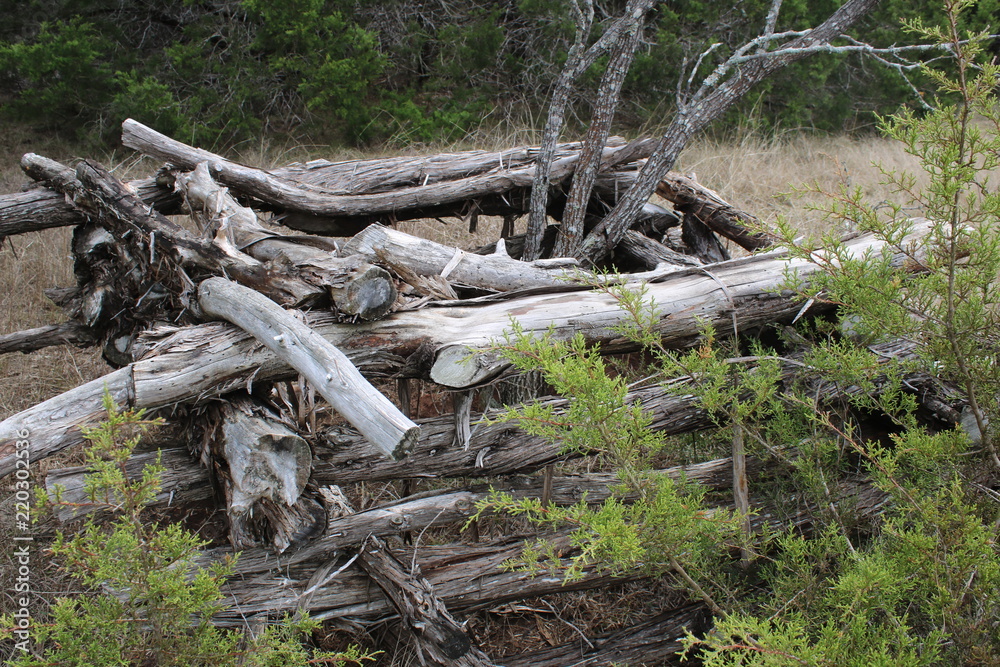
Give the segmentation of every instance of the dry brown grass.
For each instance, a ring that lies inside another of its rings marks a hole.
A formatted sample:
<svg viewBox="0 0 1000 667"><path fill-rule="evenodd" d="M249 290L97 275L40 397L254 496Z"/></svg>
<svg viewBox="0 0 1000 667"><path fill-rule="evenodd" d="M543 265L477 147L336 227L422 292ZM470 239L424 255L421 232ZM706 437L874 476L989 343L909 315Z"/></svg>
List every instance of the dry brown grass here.
<svg viewBox="0 0 1000 667"><path fill-rule="evenodd" d="M746 137L733 144L703 139L694 143L682 154L676 169L683 173L694 173L700 183L715 190L735 206L756 215L765 223L772 223L781 215L803 233L819 233L831 228L822 213L808 209L825 203L823 194L802 191L816 187L825 192L834 192L843 184L853 188L860 186L871 202L898 201L898 197L880 182L882 178L872 162L877 162L892 170L919 170L919 163L903 151L900 143L878 138L854 139L846 137L795 135L787 138L769 139Z"/></svg>

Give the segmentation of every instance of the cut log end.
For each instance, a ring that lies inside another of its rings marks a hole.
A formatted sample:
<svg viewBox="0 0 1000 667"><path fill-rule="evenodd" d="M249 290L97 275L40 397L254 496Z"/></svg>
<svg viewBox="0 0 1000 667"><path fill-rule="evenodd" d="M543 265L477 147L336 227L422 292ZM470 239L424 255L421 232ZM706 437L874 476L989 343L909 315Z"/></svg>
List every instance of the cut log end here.
<svg viewBox="0 0 1000 667"><path fill-rule="evenodd" d="M388 315L395 303L397 295L390 276L387 271L379 267L369 266L362 274L355 277L346 287L346 298L336 300L339 309L347 315L356 315L364 320L371 321L378 320Z"/></svg>
<svg viewBox="0 0 1000 667"><path fill-rule="evenodd" d="M408 456L414 449L420 437L420 429L417 425L404 431L397 445L390 455L395 460L400 460Z"/></svg>
<svg viewBox="0 0 1000 667"><path fill-rule="evenodd" d="M492 353L472 349L466 345L458 344L447 346L440 350L432 366L430 373L431 380L444 386L458 389L475 386L493 379L509 366Z"/></svg>

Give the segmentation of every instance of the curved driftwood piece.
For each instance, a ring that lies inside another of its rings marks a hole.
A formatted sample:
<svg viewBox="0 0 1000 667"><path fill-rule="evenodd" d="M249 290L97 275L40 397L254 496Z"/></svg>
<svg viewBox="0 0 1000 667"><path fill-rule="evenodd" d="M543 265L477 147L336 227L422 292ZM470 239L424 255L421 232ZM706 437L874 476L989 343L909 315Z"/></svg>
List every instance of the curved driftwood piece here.
<svg viewBox="0 0 1000 667"><path fill-rule="evenodd" d="M412 447L419 435L419 428L364 378L342 352L305 324L259 293L222 278L211 278L202 282L198 289L200 306L207 315L227 320L246 331L304 376L333 407L383 452L395 458L403 457Z"/></svg>
<svg viewBox="0 0 1000 667"><path fill-rule="evenodd" d="M471 667L489 667L494 664L471 640L462 625L457 622L436 594L433 585L422 576L419 570L405 567L386 544L376 536L369 536L359 549L358 562L388 598L399 613L403 624L414 638L421 664L431 663L444 666Z"/></svg>
<svg viewBox="0 0 1000 667"><path fill-rule="evenodd" d="M192 169L200 162L208 162L212 175L224 184L283 213L282 224L295 229L326 235L352 235L371 223L446 216L511 215L527 213L538 149L525 147L500 152L478 151L416 159L374 160L333 163L322 161L270 170L257 169L238 164L213 153L185 145L128 118L123 124L122 142L126 146L184 169ZM612 138L602 152L602 164L616 170L599 173L593 193L611 206L634 180L636 166L619 167L622 155L633 161L642 155L619 138ZM565 197L558 186L574 172L579 158L581 143L559 145L549 178L553 190L549 214L561 218Z"/></svg>
<svg viewBox="0 0 1000 667"><path fill-rule="evenodd" d="M126 146L190 170L200 162L207 162L214 177L224 184L284 210L329 217L369 216L414 208L428 207L471 199L482 195L502 193L519 186L530 186L533 168L529 166L508 170L497 169L467 178L401 187L385 192L373 192L354 195L331 194L323 189L265 171L234 163L210 152L184 145L128 118L123 124L122 142Z"/></svg>
<svg viewBox="0 0 1000 667"><path fill-rule="evenodd" d="M778 235L765 229L763 225L756 217L729 204L716 192L699 184L693 179L675 172L669 172L656 187L656 193L671 202L679 212L692 214L711 230L733 241L745 249L753 251L769 247L778 241Z"/></svg>
<svg viewBox="0 0 1000 667"><path fill-rule="evenodd" d="M293 270L295 275L314 287L314 294L301 294L296 305L321 304L327 296L341 313L368 320L379 319L388 313L395 302L397 294L390 275L383 269L357 258L336 256L336 245L324 250L316 247L317 240L278 234L261 226L252 210L241 205L211 178L206 162L200 162L193 172L177 176L177 183L192 208L203 217L202 228L209 234L277 270Z"/></svg>
<svg viewBox="0 0 1000 667"><path fill-rule="evenodd" d="M97 342L97 336L88 326L75 322L65 322L60 324L49 325L3 335L0 335L0 354L12 352L19 352L26 353L52 346L61 345L88 346Z"/></svg>

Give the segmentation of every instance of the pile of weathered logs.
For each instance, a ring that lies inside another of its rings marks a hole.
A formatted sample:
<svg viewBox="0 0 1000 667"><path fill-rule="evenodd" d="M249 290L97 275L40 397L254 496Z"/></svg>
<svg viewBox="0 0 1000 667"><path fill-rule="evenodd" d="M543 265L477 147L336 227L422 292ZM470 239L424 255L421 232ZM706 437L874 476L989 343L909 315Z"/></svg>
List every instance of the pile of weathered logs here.
<svg viewBox="0 0 1000 667"><path fill-rule="evenodd" d="M676 210L650 204L611 256L618 274L588 274L570 257L521 262L513 223L527 208L535 152L531 148L341 162L316 161L269 170L254 169L169 139L133 121L125 121L124 144L169 164L154 178L124 183L88 159L72 169L31 153L21 163L37 186L0 199L0 237L57 226L75 225L72 248L77 286L49 291L68 316L66 323L0 337L0 351L24 351L65 342L98 346L115 371L0 422L0 476L15 470L15 443L27 429L34 461L82 443L80 427L100 420L105 390L121 405L158 410L172 426L158 442L166 469L158 504L177 508L198 503L224 503L230 545L204 553L206 563L239 549L238 572L226 589L234 605L217 620L229 625L306 609L317 619L362 620L399 615L423 658L437 664L489 664L455 617L518 599L638 579L639 572L615 575L590 567L572 585L498 567L520 550L521 538L431 546L382 540L464 521L487 491L483 484L422 493L355 513L338 487L356 482L421 478L491 478L492 486L555 503L603 500L614 477L606 474L555 475L547 466L564 458L554 445L505 424L471 424L474 395L511 371L492 346L516 318L527 332L549 331L560 340L579 333L607 354L631 351L613 327L625 317L613 298L592 286L596 280L642 282L660 309L657 330L670 347L690 345L706 321L726 336L792 321L811 306L775 289L790 270L806 281L815 267L776 250L731 261L716 232L753 251L771 243L750 218L689 178L670 173L657 190ZM676 651L680 635L711 623L704 607L688 605L618 633L502 661L510 665L664 661ZM391 225L405 219L459 217L474 228L480 215L505 216L501 238L491 247L470 252L401 233ZM653 415L653 427L668 433L692 432L713 423L694 401L654 386L636 388L630 397ZM613 140L589 208L597 219L631 183L640 161L611 159L633 145ZM410 420L412 381L429 382L454 395L453 415ZM580 146L560 145L550 181L550 216L558 221ZM81 467L51 471L46 486L65 485L63 521L88 511ZM733 462L723 459L666 471L720 489L733 486ZM760 507L755 522L808 526L809 504L791 499L780 514ZM953 423L956 406L936 388L919 392L928 412ZM838 490L865 511L878 512L881 495L860 483ZM904 254L863 235L848 241L851 253L885 252L904 263ZM317 393L344 420L316 424ZM878 349L887 360L911 353L906 344L885 343ZM155 454L141 451L128 464L137 473ZM399 408L370 383L393 384ZM783 370L789 378L803 372L792 358ZM816 387L834 401L843 388ZM186 226L167 216L188 215Z"/></svg>

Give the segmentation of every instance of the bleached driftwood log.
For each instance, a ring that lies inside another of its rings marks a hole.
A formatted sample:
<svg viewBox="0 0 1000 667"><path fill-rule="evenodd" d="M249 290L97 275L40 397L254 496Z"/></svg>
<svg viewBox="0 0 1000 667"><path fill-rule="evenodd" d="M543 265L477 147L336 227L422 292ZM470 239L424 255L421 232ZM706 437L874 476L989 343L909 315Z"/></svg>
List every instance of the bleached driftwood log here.
<svg viewBox="0 0 1000 667"><path fill-rule="evenodd" d="M789 259L781 250L747 258L670 273L646 285L646 293L657 305L657 322L653 328L671 348L693 344L703 324L710 323L721 336L769 324L785 322L802 312L802 306L787 294L780 294L777 288L784 282L786 274L796 275L800 281L808 281L809 275L819 270L815 264L799 259ZM629 346L612 330L624 317L614 296L598 292L532 296L519 300L518 307L494 314L500 319L516 318L525 332L541 334L548 331L554 340L566 340L580 332L590 343L600 342L605 352L625 351ZM492 348L505 326L493 318L492 307L479 311L478 317L465 320L458 340L437 346L429 374L430 379L444 386L462 388L489 381L508 369L510 365ZM891 252L890 259L898 265L910 265L915 261L910 252L894 252L872 236L859 236L845 243L845 253L858 258L866 253ZM927 220L916 220L909 235L901 242L904 247L926 234L930 228ZM446 324L453 326L459 322L451 316Z"/></svg>
<svg viewBox="0 0 1000 667"><path fill-rule="evenodd" d="M305 324L259 293L222 278L209 278L199 285L199 304L206 315L225 319L246 331L305 377L338 412L387 455L397 458L405 456L419 436L419 428L368 382L341 351Z"/></svg>
<svg viewBox="0 0 1000 667"><path fill-rule="evenodd" d="M564 286L571 283L579 274L579 269L544 268L544 263L537 264L521 262L504 253L487 255L474 254L378 225L372 225L360 232L345 245L345 254L358 254L371 261L381 261L391 265L403 265L420 276L441 276L458 285L503 292L537 287Z"/></svg>
<svg viewBox="0 0 1000 667"><path fill-rule="evenodd" d="M524 147L497 152L477 151L420 158L401 158L336 162L318 161L271 170L254 169L227 160L221 156L185 145L128 118L123 124L122 141L126 146L184 169L192 169L200 162L208 162L213 176L231 188L265 203L271 209L284 212L282 224L298 230L334 236L352 235L371 223L449 216L516 215L528 212L537 148ZM612 137L602 152L602 168L593 191L595 198L611 206L633 181L642 151L634 148L653 144L638 142L626 145L623 139ZM575 170L582 144L558 145L549 178L552 188L549 213L559 219L566 197L559 187Z"/></svg>
<svg viewBox="0 0 1000 667"><path fill-rule="evenodd" d="M248 167L226 160L220 156L185 145L129 119L123 123L122 141L124 145L186 169L193 169L198 162L208 162L212 175L224 184L281 210L307 214L321 218L363 219L373 223L381 217L390 220L439 215L448 215L447 211L470 211L467 201L508 192L516 187L525 188L530 187L533 165L529 163L511 169L502 165L502 154L497 154L496 168L492 156L488 159L489 169L470 177L457 179L425 178L425 183L402 184L389 190L374 187L358 193L344 194L342 189L329 190L294 180L285 175ZM573 153L563 158L564 175L570 174L574 157ZM352 164L344 169L336 168L342 173L353 168ZM307 229L322 234L321 229ZM519 149L523 153L528 153L528 149Z"/></svg>
<svg viewBox="0 0 1000 667"><path fill-rule="evenodd" d="M386 364L405 376L427 376L443 385L461 389L498 377L508 366L490 347L508 329L511 316L517 319L528 333L542 334L550 330L557 341L581 333L590 344L600 344L607 354L634 349L612 329L626 317L612 296L599 292L561 291L502 299L471 300L412 312L398 312L383 320L353 325L337 324L330 315L310 318L310 327L348 355L358 366ZM804 310L794 295L775 292L787 269L806 282L816 266L772 252L715 266L671 273L646 288L659 307L656 329L667 346L680 347L695 342L704 320L713 324L720 335L733 334L734 323L741 330L788 321ZM290 376L290 371L273 351L260 349L251 337L209 325L183 329L154 347L156 355L131 364L124 373L95 381L94 387L108 383L120 404L152 408L220 394L247 383ZM32 448L33 461L80 441L76 426L101 413L99 391L80 388L0 422L0 476L13 471L16 431L28 427L36 429L40 446ZM881 243L866 235L851 240L847 247L851 254L886 252ZM910 253L893 252L891 260L919 268ZM910 238L915 239L928 230L926 222L917 221Z"/></svg>
<svg viewBox="0 0 1000 667"><path fill-rule="evenodd" d="M212 180L206 162L200 162L192 172L177 176L177 183L188 203L201 218L203 230L218 242L225 243L278 270L292 269L295 275L314 287L314 295L303 294L298 299L297 304L322 305L328 296L339 312L351 316L356 315L366 320L378 319L387 314L395 302L397 294L390 275L383 269L363 261L360 257L337 257L335 245L329 244L325 249L317 247L324 240L308 237L283 235L267 229L260 225L254 212L238 203L227 191Z"/></svg>

